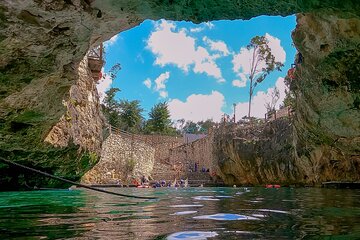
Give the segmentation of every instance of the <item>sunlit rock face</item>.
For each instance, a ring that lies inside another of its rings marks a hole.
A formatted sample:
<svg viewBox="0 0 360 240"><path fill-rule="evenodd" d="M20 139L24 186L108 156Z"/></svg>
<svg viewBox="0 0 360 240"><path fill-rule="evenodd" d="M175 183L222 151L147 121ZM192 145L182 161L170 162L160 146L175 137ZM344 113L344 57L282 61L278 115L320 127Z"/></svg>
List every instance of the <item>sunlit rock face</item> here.
<svg viewBox="0 0 360 240"><path fill-rule="evenodd" d="M352 17L344 19L329 15L299 14L297 22L297 26L292 36L297 47L302 54L304 59L296 71L296 78L292 83L296 96L296 113L295 125L299 150L298 156L308 163L311 167L307 176L315 182L330 180L359 180L360 176L360 54L360 19Z"/></svg>
<svg viewBox="0 0 360 240"><path fill-rule="evenodd" d="M76 180L97 159L96 152L100 151L99 143L101 139L98 130L90 131L85 127L64 127L64 119L68 110L71 91L79 78L79 65L89 48L124 30L134 27L146 19L159 19L184 20L196 22L223 19L246 19L261 15L287 15L300 12L307 13L315 12L327 18L320 18L313 23L325 21L325 25L313 24L303 17L303 28L298 28L295 38L295 44L304 55L306 61L318 42L319 36L309 33L316 33L319 26L331 26L338 23L337 28L346 29L346 22L337 22L337 17L356 21L360 13L360 6L357 0L314 1L280 0L273 1L263 0L245 0L239 1L217 0L169 1L139 0L120 1L114 0L68 0L60 1L50 0L46 1L32 0L6 0L0 2L0 155L10 159ZM346 111L337 117L339 126L334 133L327 129L335 109L329 107L328 115L321 114L326 120L317 127L313 126L313 115L306 115L318 110L306 96L305 91L314 91L310 87L298 88L299 102L313 110L303 112L299 117L298 129L306 129L310 134L314 128L326 136L342 136L336 142L337 146L343 146L341 151L355 151L355 159L358 155L358 150L347 146L356 146L352 142L356 136L342 133L359 129L350 122L348 116L354 116L354 112ZM6 165L0 165L1 181L1 188L19 188L20 184L35 185L41 184L57 186L57 182L46 181L27 174L19 173L18 169L10 171ZM323 69L328 72L326 66L333 65L330 59L335 59L336 49L344 45L343 49L358 46L358 29L352 28L343 32L349 41L344 42L340 41L342 35L326 34L334 37L337 48L331 48L331 43L326 43L322 48L330 58L326 58L318 52L320 62L328 60ZM355 50L350 59L344 51L339 57L336 66L343 67L347 76L353 87L359 81L347 65L356 63ZM344 93L344 97L334 98L336 90L330 99L343 99L344 104L354 101L354 94ZM342 79L337 75L327 81L332 88L342 89L344 85L332 84L332 79ZM79 121L73 124L86 125L96 124L100 128L100 119L93 122ZM314 142L314 146L329 146L329 142ZM306 81L316 83L313 76L308 76ZM93 107L80 109L93 109L96 115L96 100ZM94 92L90 91L92 97L98 97ZM299 142L304 142L304 137L299 137ZM61 125L61 131L54 131ZM351 42L349 34L354 34ZM311 65L303 65L304 70ZM76 116L86 116L78 112ZM88 137L78 137L92 134Z"/></svg>
<svg viewBox="0 0 360 240"><path fill-rule="evenodd" d="M226 184L249 185L259 185L275 183L280 184L293 184L301 182L304 176L302 169L296 160L296 152L293 141L294 137L294 130L292 122L287 119L280 119L266 123L249 123L241 126L237 125L233 125L221 126L215 131L213 151L214 155L214 162L218 165L217 174L223 179Z"/></svg>

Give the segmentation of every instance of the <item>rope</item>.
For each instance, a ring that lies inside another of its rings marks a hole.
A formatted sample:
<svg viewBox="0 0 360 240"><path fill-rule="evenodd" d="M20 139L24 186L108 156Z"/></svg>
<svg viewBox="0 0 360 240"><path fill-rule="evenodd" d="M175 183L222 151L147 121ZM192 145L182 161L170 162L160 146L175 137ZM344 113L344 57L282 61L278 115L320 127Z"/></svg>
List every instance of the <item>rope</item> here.
<svg viewBox="0 0 360 240"><path fill-rule="evenodd" d="M9 165L11 165L26 169L48 177L51 178L64 182L72 184L77 186L80 187L108 194L125 197L131 198L144 199L156 199L158 198L152 197L147 197L130 195L113 192L88 186L83 184L78 183L56 176L53 175L27 166L17 163L14 162L10 160L8 160L2 157L0 157L0 161L1 161Z"/></svg>

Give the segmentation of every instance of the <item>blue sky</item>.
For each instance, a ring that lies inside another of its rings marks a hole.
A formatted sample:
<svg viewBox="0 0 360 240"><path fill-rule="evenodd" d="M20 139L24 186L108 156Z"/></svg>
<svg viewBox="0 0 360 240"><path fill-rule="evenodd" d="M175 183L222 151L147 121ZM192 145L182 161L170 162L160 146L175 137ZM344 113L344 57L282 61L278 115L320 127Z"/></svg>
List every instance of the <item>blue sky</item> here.
<svg viewBox="0 0 360 240"><path fill-rule="evenodd" d="M105 43L106 61L104 68L104 77L97 86L101 95L109 86L121 88L121 92L116 95L118 99L140 100L146 117L152 106L161 101L167 101L173 120L183 118L194 121L205 120L211 118L216 121L220 120L222 113L233 114L233 103L237 104L236 110L238 119L246 115L247 111L249 84L247 80L249 64L249 53L245 48L253 36L266 36L276 60L285 63L282 72L272 72L265 81L259 84L254 95L252 115L258 117L264 117L265 111L265 102L269 101L275 86L280 90L280 99L276 107L283 101L285 87L282 80L294 59L296 49L292 46L291 33L296 24L295 16L277 17L261 16L250 20L216 21L198 24L187 22L176 22L163 20L157 21L146 20L140 25L132 29L118 34ZM118 73L113 83L106 74L115 63L120 63L122 68Z"/></svg>

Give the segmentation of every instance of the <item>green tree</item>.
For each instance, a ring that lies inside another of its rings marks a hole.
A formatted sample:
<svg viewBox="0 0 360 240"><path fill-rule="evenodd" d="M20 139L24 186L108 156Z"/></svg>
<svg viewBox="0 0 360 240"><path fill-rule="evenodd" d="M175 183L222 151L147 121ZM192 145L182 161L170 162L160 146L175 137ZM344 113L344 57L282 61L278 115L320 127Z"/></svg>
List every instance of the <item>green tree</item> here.
<svg viewBox="0 0 360 240"><path fill-rule="evenodd" d="M151 110L149 114L149 120L147 121L146 128L147 132L156 133L165 133L163 134L171 133L176 130L171 127L170 112L169 113L167 102L161 102L159 103L154 105Z"/></svg>
<svg viewBox="0 0 360 240"><path fill-rule="evenodd" d="M194 122L189 120L189 122L188 120L183 128L183 131L186 133L195 134L199 133L199 130L200 128L197 123Z"/></svg>
<svg viewBox="0 0 360 240"><path fill-rule="evenodd" d="M200 133L208 133L208 130L214 126L215 126L215 124L212 119L208 119L205 121L200 121L197 123L200 129L199 130Z"/></svg>
<svg viewBox="0 0 360 240"><path fill-rule="evenodd" d="M130 101L126 100L122 100L119 105L120 109L120 117L121 121L123 124L122 128L126 131L135 132L139 132L141 129L141 124L143 119L142 114L143 110L140 106L140 102L137 100Z"/></svg>
<svg viewBox="0 0 360 240"><path fill-rule="evenodd" d="M109 124L116 127L120 127L121 126L120 113L120 105L118 101L115 98L116 93L120 91L120 89L118 88L111 88L105 92L105 96L103 101L102 106L103 113ZM121 70L121 66L118 62L111 67L111 68L109 72L104 74L104 78L108 75L110 76L111 82L115 80L118 72L119 71Z"/></svg>
<svg viewBox="0 0 360 240"><path fill-rule="evenodd" d="M260 83L265 80L269 73L275 70L281 71L281 67L284 65L280 62L275 62L275 56L271 53L271 49L268 44L268 41L265 36L256 36L251 39L250 43L247 47L248 51L252 51L252 55L250 63L250 69L249 78L250 82L249 99L249 104L248 117L251 118L251 103L255 88Z"/></svg>
<svg viewBox="0 0 360 240"><path fill-rule="evenodd" d="M280 93L277 87L275 86L273 93L272 91L270 97L271 97L270 101L265 103L265 107L266 107L268 113L270 113L275 112L275 108L276 104L278 101L280 97Z"/></svg>
<svg viewBox="0 0 360 240"><path fill-rule="evenodd" d="M120 91L120 89L118 88L111 88L105 92L105 97L103 101L102 108L104 114L109 124L115 127L119 128L121 127L120 110L120 104L115 98L116 93Z"/></svg>

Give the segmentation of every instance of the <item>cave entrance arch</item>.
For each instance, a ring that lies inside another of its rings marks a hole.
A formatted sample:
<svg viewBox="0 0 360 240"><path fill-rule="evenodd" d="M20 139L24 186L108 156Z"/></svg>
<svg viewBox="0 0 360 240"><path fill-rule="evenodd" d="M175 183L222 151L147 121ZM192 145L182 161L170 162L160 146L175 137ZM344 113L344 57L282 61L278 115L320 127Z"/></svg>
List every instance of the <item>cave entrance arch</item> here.
<svg viewBox="0 0 360 240"><path fill-rule="evenodd" d="M88 114L68 115L68 105L64 106L64 102L81 103L82 97L72 99L70 91L77 92L78 88L74 85L81 74L78 74L79 63L89 49L112 37L114 34L136 26L145 19L161 19L184 20L198 22L221 19L246 19L263 14L270 15L287 15L300 13L294 37L294 43L305 59L304 64L307 74L299 90L302 96L299 100L302 119L312 119L304 124L300 124L297 131L311 137L312 148L316 149L320 141L331 147L318 150L332 158L355 166L358 159L359 134L358 87L359 80L355 66L359 66L359 21L360 5L356 0L317 1L307 0L255 1L251 0L235 1L216 0L206 1L171 1L133 0L125 2L112 0L100 1L29 1L2 1L0 5L0 67L1 71L0 110L1 155L29 164L44 163L43 168L51 173L71 176L72 179L77 179L96 159L101 142L92 139L101 139L101 119ZM16 171L11 172L3 166L0 174L8 180L1 182L5 185L13 179L15 183L24 182ZM333 174L337 179L347 178L346 174L353 176L352 172L338 167L339 171ZM85 127L68 123L80 115L85 117L86 121L81 121ZM50 144L43 141L54 127L57 133L52 136L54 141ZM15 132L10 129L13 121L27 127ZM315 174L324 170L314 168ZM83 104L77 104L74 108L82 108ZM92 95L89 99L96 101L96 96ZM356 166L350 171L358 171Z"/></svg>

